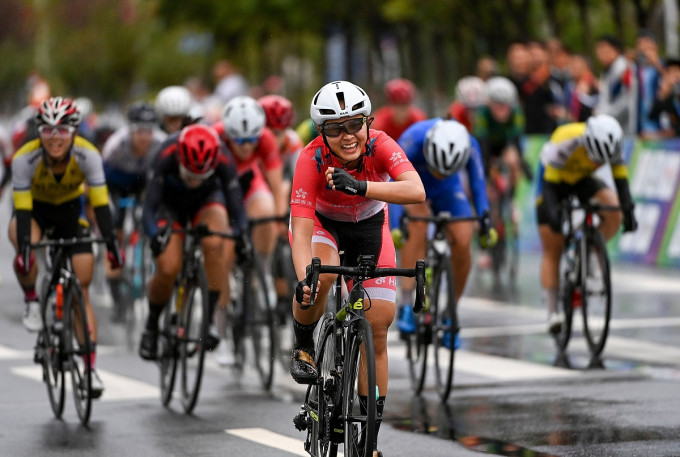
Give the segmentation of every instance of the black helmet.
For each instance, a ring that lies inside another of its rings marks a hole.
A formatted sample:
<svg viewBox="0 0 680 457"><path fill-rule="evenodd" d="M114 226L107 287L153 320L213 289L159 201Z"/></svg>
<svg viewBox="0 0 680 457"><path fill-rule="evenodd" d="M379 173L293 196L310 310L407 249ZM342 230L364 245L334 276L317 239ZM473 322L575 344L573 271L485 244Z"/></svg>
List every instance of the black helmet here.
<svg viewBox="0 0 680 457"><path fill-rule="evenodd" d="M141 102L136 102L131 105L128 110L127 116L130 123L158 123L158 118L155 109L150 103L139 101Z"/></svg>

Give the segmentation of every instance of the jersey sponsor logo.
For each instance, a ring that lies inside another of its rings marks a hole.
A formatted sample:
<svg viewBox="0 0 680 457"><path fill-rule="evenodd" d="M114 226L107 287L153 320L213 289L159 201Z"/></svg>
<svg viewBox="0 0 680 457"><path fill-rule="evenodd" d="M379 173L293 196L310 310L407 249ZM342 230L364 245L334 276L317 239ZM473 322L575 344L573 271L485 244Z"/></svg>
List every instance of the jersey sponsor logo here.
<svg viewBox="0 0 680 457"><path fill-rule="evenodd" d="M306 199L308 193L301 188L297 190L296 191L296 198L298 199L302 199L302 200Z"/></svg>
<svg viewBox="0 0 680 457"><path fill-rule="evenodd" d="M390 158L391 161L394 162L401 159L402 157L402 153L400 152L393 152Z"/></svg>
<svg viewBox="0 0 680 457"><path fill-rule="evenodd" d="M385 277L380 277L375 280L375 284L380 285L384 284L386 281Z"/></svg>
<svg viewBox="0 0 680 457"><path fill-rule="evenodd" d="M394 277L389 277L388 280L388 284L391 286L396 286L397 282L396 278Z"/></svg>

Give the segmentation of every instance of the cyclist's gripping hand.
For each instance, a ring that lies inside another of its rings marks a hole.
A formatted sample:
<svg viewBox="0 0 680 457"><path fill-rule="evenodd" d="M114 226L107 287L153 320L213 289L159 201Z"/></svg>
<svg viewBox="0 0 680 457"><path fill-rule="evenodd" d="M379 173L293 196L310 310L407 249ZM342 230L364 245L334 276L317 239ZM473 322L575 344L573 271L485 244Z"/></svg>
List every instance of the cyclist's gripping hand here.
<svg viewBox="0 0 680 457"><path fill-rule="evenodd" d="M350 195L354 195L365 196L367 189L367 182L353 178L345 169L329 167L326 173L326 177L329 184L334 189Z"/></svg>
<svg viewBox="0 0 680 457"><path fill-rule="evenodd" d="M29 246L21 246L18 253L16 255L14 262L14 268L19 274L24 275L28 275L32 268L35 262L35 256L31 251Z"/></svg>
<svg viewBox="0 0 680 457"><path fill-rule="evenodd" d="M495 245L498 239L498 235L496 230L491 226L491 222L490 217L488 212L484 212L479 220L479 230L478 234L479 240L479 245L484 249L491 247Z"/></svg>
<svg viewBox="0 0 680 457"><path fill-rule="evenodd" d="M113 239L107 242L107 256L110 263L112 269L118 269L123 267L125 263L125 251L120 245L117 239L113 237Z"/></svg>
<svg viewBox="0 0 680 457"><path fill-rule="evenodd" d="M304 280L299 281L296 287L295 292L295 298L296 302L302 306L308 307L310 304L311 293L311 289L306 279L302 279ZM316 289L317 293L320 286L320 281L318 280Z"/></svg>
<svg viewBox="0 0 680 457"><path fill-rule="evenodd" d="M637 230L638 224L634 212L634 205L632 204L623 210L623 229L624 233L627 232L633 232Z"/></svg>

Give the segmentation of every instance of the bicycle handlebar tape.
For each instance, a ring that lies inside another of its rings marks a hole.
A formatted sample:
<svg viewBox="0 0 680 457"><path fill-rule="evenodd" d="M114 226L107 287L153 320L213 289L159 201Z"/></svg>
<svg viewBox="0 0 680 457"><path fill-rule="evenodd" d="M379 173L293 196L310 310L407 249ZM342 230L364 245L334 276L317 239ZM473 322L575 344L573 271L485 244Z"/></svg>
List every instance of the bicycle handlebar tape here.
<svg viewBox="0 0 680 457"><path fill-rule="evenodd" d="M421 259L416 262L416 294L413 309L414 313L420 313L424 306L425 302L426 286L426 282L425 261Z"/></svg>

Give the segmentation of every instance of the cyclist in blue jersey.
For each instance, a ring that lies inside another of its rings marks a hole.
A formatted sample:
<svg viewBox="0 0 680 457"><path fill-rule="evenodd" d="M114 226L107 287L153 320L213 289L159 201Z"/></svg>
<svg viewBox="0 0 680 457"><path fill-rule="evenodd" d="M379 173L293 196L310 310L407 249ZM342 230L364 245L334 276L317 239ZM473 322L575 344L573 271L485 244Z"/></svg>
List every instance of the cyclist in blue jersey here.
<svg viewBox="0 0 680 457"><path fill-rule="evenodd" d="M458 172L465 169L479 222L478 234L480 245L485 248L492 243L495 232L491 228L483 162L478 142L459 121L436 118L414 123L403 133L398 142L419 174L426 191L426 203L390 207L390 217L394 240L398 245L402 236L399 226L402 211L406 210L410 216L426 216L446 212L455 217L472 217L473 212ZM456 300L462 295L471 265L471 252L470 245L475 229L474 221L465 221L447 225L446 231L451 247L451 259L454 276ZM408 235L401 251L401 263L403 267L413 267L417 259L425 256L427 226L425 222L410 221L407 227ZM412 278L402 278L401 287L402 304L399 316L398 327L402 335L416 332L416 322L411 305L415 283Z"/></svg>

